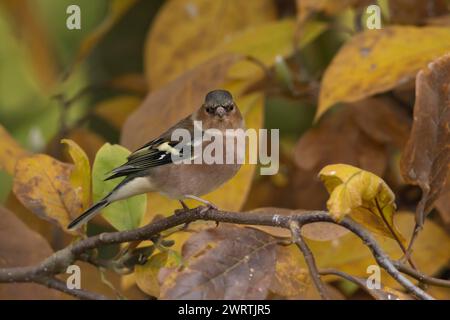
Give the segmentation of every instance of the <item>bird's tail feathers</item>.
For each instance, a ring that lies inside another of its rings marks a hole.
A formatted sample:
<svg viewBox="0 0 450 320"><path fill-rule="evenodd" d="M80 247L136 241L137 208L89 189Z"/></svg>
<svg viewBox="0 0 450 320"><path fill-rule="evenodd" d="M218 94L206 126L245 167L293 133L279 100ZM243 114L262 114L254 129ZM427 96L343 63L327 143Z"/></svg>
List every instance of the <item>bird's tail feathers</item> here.
<svg viewBox="0 0 450 320"><path fill-rule="evenodd" d="M106 197L102 200L98 202L88 209L82 214L71 222L67 227L69 230L73 230L77 228L91 219L102 209L109 205L110 203Z"/></svg>

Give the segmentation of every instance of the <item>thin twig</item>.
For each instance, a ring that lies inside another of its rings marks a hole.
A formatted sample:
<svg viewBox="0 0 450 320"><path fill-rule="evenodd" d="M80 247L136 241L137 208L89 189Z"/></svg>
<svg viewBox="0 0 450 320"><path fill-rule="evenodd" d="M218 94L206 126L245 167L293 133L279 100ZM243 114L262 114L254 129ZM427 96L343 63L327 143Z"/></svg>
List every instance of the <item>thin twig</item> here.
<svg viewBox="0 0 450 320"><path fill-rule="evenodd" d="M331 300L326 290L326 288L320 277L319 272L316 265L314 257L310 249L304 240L300 232L300 227L297 221L291 221L290 226L293 241L301 251L304 257L306 262L312 279L318 292L322 299L327 300Z"/></svg>
<svg viewBox="0 0 450 320"><path fill-rule="evenodd" d="M105 296L100 294L94 293L81 289L69 289L66 284L62 281L58 279L51 277L41 277L37 278L35 282L56 290L60 291L73 296L80 299L85 300L108 300L109 298Z"/></svg>
<svg viewBox="0 0 450 320"><path fill-rule="evenodd" d="M409 267L398 261L394 261L394 264L397 269L401 272L410 276L414 278L420 282L436 286L445 287L446 287L450 288L450 280L439 279L437 278L431 277Z"/></svg>

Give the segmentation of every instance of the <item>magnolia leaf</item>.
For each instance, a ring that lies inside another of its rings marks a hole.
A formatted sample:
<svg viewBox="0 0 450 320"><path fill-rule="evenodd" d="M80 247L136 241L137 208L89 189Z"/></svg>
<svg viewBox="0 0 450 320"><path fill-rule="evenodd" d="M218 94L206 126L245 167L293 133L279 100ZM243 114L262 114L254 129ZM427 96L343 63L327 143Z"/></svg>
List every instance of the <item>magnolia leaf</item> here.
<svg viewBox="0 0 450 320"><path fill-rule="evenodd" d="M96 202L104 198L122 179L115 179L104 181L110 171L126 162L126 158L131 153L125 148L118 145L111 145L107 143L98 150L93 166L92 178L93 196L93 201ZM115 228L120 231L134 229L138 227L146 210L147 200L147 196L143 194L131 197L111 204L102 210L104 218Z"/></svg>
<svg viewBox="0 0 450 320"><path fill-rule="evenodd" d="M83 150L77 143L72 140L68 139L64 139L60 141L68 146L68 152L72 159L74 164L74 168L70 176L70 181L78 195L78 198L82 200L83 208L85 211L89 206L91 195L91 170L89 160L86 154Z"/></svg>
<svg viewBox="0 0 450 320"><path fill-rule="evenodd" d="M394 194L384 181L374 174L352 166L343 164L327 165L320 171L319 176L330 195L327 206L332 217L338 221L349 215L356 221L376 233L397 239L404 242L404 238L395 227L393 217L396 210Z"/></svg>
<svg viewBox="0 0 450 320"><path fill-rule="evenodd" d="M140 289L149 295L155 297L159 297L160 291L160 286L158 280L158 273L161 268L166 266L168 258L168 252L162 252L154 255L142 266L138 265L135 268L136 283Z"/></svg>
<svg viewBox="0 0 450 320"><path fill-rule="evenodd" d="M160 295L160 286L158 278L158 274L161 268L173 268L179 266L179 262L174 252L171 250L158 253L154 255L143 265L136 265L135 270L136 283L140 289L149 295L158 298Z"/></svg>
<svg viewBox="0 0 450 320"><path fill-rule="evenodd" d="M320 117L333 105L339 102L354 102L381 92L387 91L413 78L419 69L426 66L428 62L450 50L450 28L431 27L390 26L379 30L370 30L357 34L344 45L335 56L325 72L322 82L316 119Z"/></svg>
<svg viewBox="0 0 450 320"><path fill-rule="evenodd" d="M4 127L0 125L0 150L2 150L0 153L0 170L5 170L8 174L13 175L15 170L16 162L22 157L28 155L28 152L19 145L9 134L4 128Z"/></svg>
<svg viewBox="0 0 450 320"><path fill-rule="evenodd" d="M416 80L416 99L414 109L414 120L411 134L401 159L401 172L406 182L419 186L422 190L422 197L416 209L416 221L421 227L426 216L432 209L435 201L439 196L445 185L450 166L450 131L449 127L450 119L450 53L430 64L418 73Z"/></svg>
<svg viewBox="0 0 450 320"><path fill-rule="evenodd" d="M149 86L153 89L161 87L178 77L184 72L213 56L211 50L216 55L215 49L235 32L276 20L276 9L272 0L249 0L245 1L235 0L217 0L213 1L205 0L176 0L166 2L159 12L151 28L146 41L145 56L146 73Z"/></svg>
<svg viewBox="0 0 450 320"><path fill-rule="evenodd" d="M47 241L39 234L30 229L13 213L7 209L0 206L0 236L0 250L1 254L0 263L0 268L8 268L30 266L38 264L51 255L53 251ZM48 289L39 285L30 283L24 284L15 283L13 284L0 284L0 299L14 300L23 299L61 299L65 297L58 291Z"/></svg>
<svg viewBox="0 0 450 320"><path fill-rule="evenodd" d="M276 244L278 240L266 234L256 230L251 230L229 225L222 225L217 228L209 229L193 235L183 246L183 256L186 266L173 271L163 279L161 290L161 299L265 299L274 274L276 258Z"/></svg>
<svg viewBox="0 0 450 320"><path fill-rule="evenodd" d="M308 269L306 266L301 264L304 258L296 246L277 246L277 254L275 272L269 290L273 293L280 296L285 297L305 298L309 289L312 284Z"/></svg>
<svg viewBox="0 0 450 320"><path fill-rule="evenodd" d="M74 168L73 165L63 163L43 154L38 154L31 156L22 158L17 162L14 180L13 190L16 196L25 207L42 218L57 224L67 231L66 227L72 219L82 213L83 205L81 200L70 182L70 178Z"/></svg>

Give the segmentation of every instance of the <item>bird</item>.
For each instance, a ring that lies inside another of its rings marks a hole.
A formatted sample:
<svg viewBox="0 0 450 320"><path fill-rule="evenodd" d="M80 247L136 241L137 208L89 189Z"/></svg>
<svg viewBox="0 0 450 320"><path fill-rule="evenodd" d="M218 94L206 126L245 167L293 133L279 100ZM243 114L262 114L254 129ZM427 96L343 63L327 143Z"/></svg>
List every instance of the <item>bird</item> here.
<svg viewBox="0 0 450 320"><path fill-rule="evenodd" d="M112 170L106 180L126 177L116 185L111 192L72 221L67 227L70 231L76 229L90 220L104 208L110 204L136 195L151 192L159 192L169 198L179 200L184 209L188 208L183 199L193 199L202 203L208 207L217 208L213 203L201 198L201 196L215 190L235 175L242 165L240 161L207 164L181 163L173 160L173 155L179 155L182 151L193 147L196 143L193 139L184 143L172 140L172 133L177 129L186 129L193 138L196 125L201 122L202 133L210 129L218 130L223 133L224 140L229 130L245 129L244 119L230 92L219 89L207 93L203 103L195 112L183 119L163 133L157 138L147 143L129 155L126 163ZM202 138L201 145L206 146L209 142ZM227 151L236 153L236 147ZM222 153L226 156L227 149ZM223 143L224 149L227 144ZM192 153L188 156L192 158Z"/></svg>

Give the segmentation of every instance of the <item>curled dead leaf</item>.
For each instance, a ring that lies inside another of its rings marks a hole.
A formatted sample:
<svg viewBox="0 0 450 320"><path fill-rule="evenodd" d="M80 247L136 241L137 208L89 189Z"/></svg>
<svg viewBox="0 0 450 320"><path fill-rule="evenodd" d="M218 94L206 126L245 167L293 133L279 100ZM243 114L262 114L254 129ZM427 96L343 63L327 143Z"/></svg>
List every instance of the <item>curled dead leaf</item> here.
<svg viewBox="0 0 450 320"><path fill-rule="evenodd" d="M433 207L435 201L439 196L446 182L450 167L450 53L431 63L418 73L416 80L416 100L414 108L414 120L411 134L401 159L401 172L406 182L419 186L422 190L422 197L417 207L416 214L416 220L419 225L423 224L425 217Z"/></svg>

